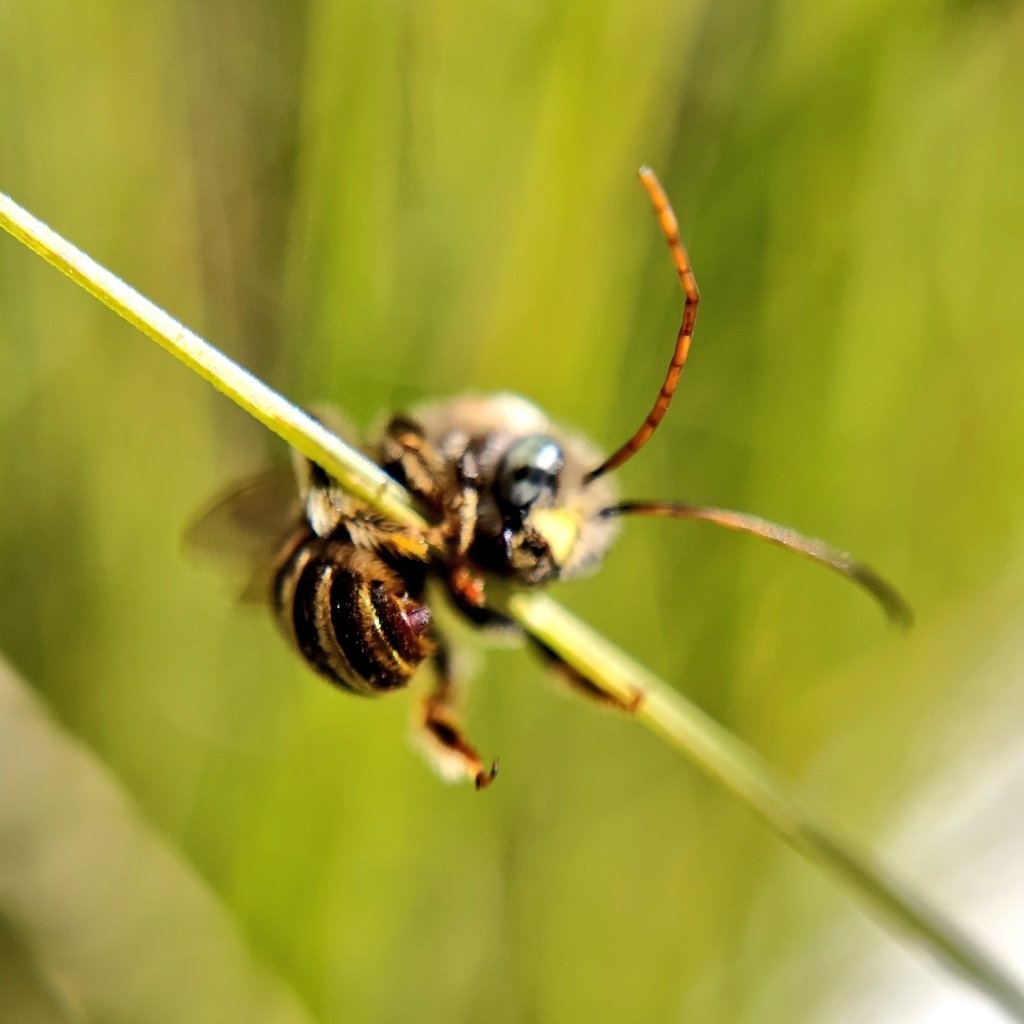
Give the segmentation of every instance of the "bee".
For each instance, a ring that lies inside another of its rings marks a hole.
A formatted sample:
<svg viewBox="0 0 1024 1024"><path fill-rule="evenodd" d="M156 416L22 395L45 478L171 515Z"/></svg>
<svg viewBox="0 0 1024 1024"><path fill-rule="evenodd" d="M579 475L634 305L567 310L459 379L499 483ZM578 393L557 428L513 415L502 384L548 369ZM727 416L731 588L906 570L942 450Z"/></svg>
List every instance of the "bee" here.
<svg viewBox="0 0 1024 1024"><path fill-rule="evenodd" d="M396 524L349 494L318 465L295 453L292 473L272 471L229 495L189 532L200 547L218 548L225 523L250 538L270 540L248 594L268 602L281 632L311 668L341 689L360 696L377 696L405 687L425 661L433 665L436 681L421 703L419 721L426 751L442 776L473 781L482 790L497 777L497 759L488 766L464 734L457 715L458 691L449 642L441 622L442 605L476 628L492 632L523 633L488 597L499 586L536 588L595 569L613 543L622 516L654 516L703 521L756 536L810 558L865 589L897 623L910 623L909 608L894 588L870 568L828 544L751 515L717 507L666 501L620 501L610 474L637 453L655 433L674 396L690 348L699 302L698 288L669 200L651 169L638 171L671 255L685 297L682 318L666 376L652 408L638 429L607 458L586 441L558 427L535 405L513 394L469 395L392 416L365 452L390 476L407 489L432 526L424 533ZM582 692L612 701L535 637L526 639Z"/></svg>

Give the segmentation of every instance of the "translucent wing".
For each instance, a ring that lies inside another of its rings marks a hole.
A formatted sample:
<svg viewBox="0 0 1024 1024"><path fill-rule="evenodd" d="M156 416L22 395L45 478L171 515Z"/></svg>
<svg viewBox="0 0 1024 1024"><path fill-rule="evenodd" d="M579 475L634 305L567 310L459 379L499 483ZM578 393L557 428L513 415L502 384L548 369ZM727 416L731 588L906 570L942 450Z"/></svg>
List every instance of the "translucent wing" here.
<svg viewBox="0 0 1024 1024"><path fill-rule="evenodd" d="M265 601L276 558L287 538L302 521L302 505L295 476L290 467L277 467L266 471L236 486L217 500L185 530L184 541L186 549L235 567L248 574L249 581L241 595L243 600Z"/></svg>

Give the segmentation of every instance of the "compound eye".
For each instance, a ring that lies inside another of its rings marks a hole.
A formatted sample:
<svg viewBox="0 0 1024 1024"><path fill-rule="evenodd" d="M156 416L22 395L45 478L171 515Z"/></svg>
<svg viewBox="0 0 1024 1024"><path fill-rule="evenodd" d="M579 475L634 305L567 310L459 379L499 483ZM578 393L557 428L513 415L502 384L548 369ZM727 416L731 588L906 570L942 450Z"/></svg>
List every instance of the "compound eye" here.
<svg viewBox="0 0 1024 1024"><path fill-rule="evenodd" d="M547 435L531 435L515 442L505 454L499 467L495 483L499 504L507 511L512 511L524 515L543 494L554 494L557 489L558 476L564 464L564 457L558 444Z"/></svg>

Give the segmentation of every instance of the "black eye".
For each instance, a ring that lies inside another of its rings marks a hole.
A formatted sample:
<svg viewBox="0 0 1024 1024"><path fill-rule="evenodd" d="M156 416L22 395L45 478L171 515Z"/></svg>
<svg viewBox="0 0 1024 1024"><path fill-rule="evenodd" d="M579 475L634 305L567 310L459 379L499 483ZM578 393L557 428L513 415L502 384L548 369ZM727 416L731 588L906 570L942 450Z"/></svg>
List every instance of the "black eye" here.
<svg viewBox="0 0 1024 1024"><path fill-rule="evenodd" d="M564 464L564 459L561 449L553 439L545 435L531 435L515 442L505 454L499 466L495 484L496 495L500 504L505 510L525 514L543 493L554 494L557 488L558 476Z"/></svg>

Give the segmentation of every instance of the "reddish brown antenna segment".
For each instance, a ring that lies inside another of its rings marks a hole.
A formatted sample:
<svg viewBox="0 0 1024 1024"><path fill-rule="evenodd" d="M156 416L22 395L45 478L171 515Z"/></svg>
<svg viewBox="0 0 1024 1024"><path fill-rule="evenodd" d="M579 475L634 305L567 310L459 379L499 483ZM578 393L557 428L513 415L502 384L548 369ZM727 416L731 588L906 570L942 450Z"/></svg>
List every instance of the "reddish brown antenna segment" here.
<svg viewBox="0 0 1024 1024"><path fill-rule="evenodd" d="M682 321L667 374L653 407L640 428L616 451L584 478L584 484L588 483L623 464L645 445L659 425L671 402L690 348L699 302L699 292L689 259L680 239L677 220L664 190L653 171L646 167L640 167L638 174L652 204L677 271L685 299Z"/></svg>
<svg viewBox="0 0 1024 1024"><path fill-rule="evenodd" d="M603 510L603 516L635 515L706 521L725 528L754 535L783 548L793 551L832 570L863 589L878 602L892 622L903 628L909 628L913 620L913 614L907 602L893 586L869 566L854 560L849 554L818 539L806 536L788 527L748 514L712 506L657 501L653 502L626 502Z"/></svg>

